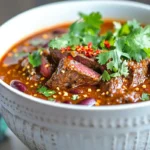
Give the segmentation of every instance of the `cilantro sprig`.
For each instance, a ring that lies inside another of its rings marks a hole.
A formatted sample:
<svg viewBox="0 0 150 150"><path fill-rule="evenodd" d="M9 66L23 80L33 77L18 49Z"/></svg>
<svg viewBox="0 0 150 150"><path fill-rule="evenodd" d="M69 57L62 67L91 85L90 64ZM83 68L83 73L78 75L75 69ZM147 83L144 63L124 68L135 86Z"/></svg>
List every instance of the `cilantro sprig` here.
<svg viewBox="0 0 150 150"><path fill-rule="evenodd" d="M50 41L49 46L51 48L55 49L59 49L64 48L68 46L73 47L79 45L86 45L90 42L92 42L93 46L93 47L97 48L99 44L100 40L101 42L101 38L99 35L100 29L100 25L103 23L101 14L97 12L92 12L91 14L87 15L83 13L79 13L80 19L75 22L70 26L69 30L70 31L62 36L63 37L56 38Z"/></svg>
<svg viewBox="0 0 150 150"><path fill-rule="evenodd" d="M130 34L132 32L134 32L134 30L141 28L140 23L138 22L134 19L135 20L128 21L122 25L122 24L118 22L114 22L115 32L114 31L114 36L117 37L124 36Z"/></svg>
<svg viewBox="0 0 150 150"><path fill-rule="evenodd" d="M30 54L28 56L29 63L34 67L37 67L41 65L41 55L42 49L41 49L34 51Z"/></svg>
<svg viewBox="0 0 150 150"><path fill-rule="evenodd" d="M132 27L132 31L130 28L130 32L126 35L124 35L116 37L114 44L114 46L115 48L111 50L104 53L99 54L97 58L99 63L102 65L106 65L107 69L111 71L111 74L110 72L108 76L108 71L106 74L106 71L103 73L102 78L104 81L108 81L108 79L112 79L110 77L124 76L126 77L129 73L128 67L127 60L133 60L139 62L143 59L150 57L150 26L147 26L143 28L137 25L136 27L135 22L136 21L132 22L129 23L132 24L134 23L134 27ZM116 36L116 32L114 32L114 36ZM120 31L122 30L124 29L120 29Z"/></svg>
<svg viewBox="0 0 150 150"><path fill-rule="evenodd" d="M141 99L142 101L146 101L150 100L150 94L147 93L143 93Z"/></svg>
<svg viewBox="0 0 150 150"><path fill-rule="evenodd" d="M49 97L55 94L56 92L53 90L51 90L44 86L40 86L37 90L37 92L38 92L43 95L47 97Z"/></svg>

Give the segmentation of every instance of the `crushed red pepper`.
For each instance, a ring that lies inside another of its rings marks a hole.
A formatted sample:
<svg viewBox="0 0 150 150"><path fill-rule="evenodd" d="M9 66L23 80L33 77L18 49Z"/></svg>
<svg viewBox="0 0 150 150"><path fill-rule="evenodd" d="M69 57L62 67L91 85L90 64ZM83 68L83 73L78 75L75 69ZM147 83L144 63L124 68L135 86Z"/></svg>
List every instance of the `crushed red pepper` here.
<svg viewBox="0 0 150 150"><path fill-rule="evenodd" d="M87 46L81 46L83 45L76 46L74 50L69 46L65 48L62 48L61 51L62 53L70 51L76 51L80 54L84 54L86 56L90 58L94 56L96 56L102 52L102 51L98 49L96 50L91 46L93 46L91 42L89 42Z"/></svg>

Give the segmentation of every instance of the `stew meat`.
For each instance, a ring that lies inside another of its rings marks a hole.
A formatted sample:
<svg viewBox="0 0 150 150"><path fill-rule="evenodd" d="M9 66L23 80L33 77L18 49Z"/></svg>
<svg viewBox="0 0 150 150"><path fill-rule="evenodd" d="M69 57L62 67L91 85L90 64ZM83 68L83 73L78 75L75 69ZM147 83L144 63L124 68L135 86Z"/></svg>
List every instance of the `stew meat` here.
<svg viewBox="0 0 150 150"><path fill-rule="evenodd" d="M129 75L125 77L126 76L118 76L111 78L107 81L102 79L104 71L107 70L107 74L111 72L108 70L106 64L101 64L96 60L96 56L89 57L86 55L77 51L72 51L66 50L63 52L58 49L54 48L49 48L48 44L50 40L56 37L61 37L63 34L68 32L69 24L65 24L40 33L33 36L29 38L24 40L10 49L6 55L3 58L0 64L0 78L4 81L9 84L13 87L25 93L32 95L32 96L59 103L73 104L94 106L109 105L121 104L134 103L146 100L149 95L150 91L150 84L149 69L150 59L144 59L138 62L134 60L127 61L127 66L129 69ZM111 20L107 20L102 26L101 34L113 29L113 24ZM28 55L32 52L37 52L32 55L35 61L35 65L34 67ZM39 55L41 64L38 67L38 59ZM107 43L104 44L107 46Z"/></svg>

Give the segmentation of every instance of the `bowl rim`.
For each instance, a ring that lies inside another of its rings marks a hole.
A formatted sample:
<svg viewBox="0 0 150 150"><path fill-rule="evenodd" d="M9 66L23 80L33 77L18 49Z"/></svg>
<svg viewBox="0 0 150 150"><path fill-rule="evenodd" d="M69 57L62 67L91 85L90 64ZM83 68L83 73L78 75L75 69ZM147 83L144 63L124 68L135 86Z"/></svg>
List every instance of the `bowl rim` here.
<svg viewBox="0 0 150 150"><path fill-rule="evenodd" d="M32 96L21 92L13 88L6 83L2 80L0 78L0 83L4 88L12 93L17 95L27 100L41 104L46 105L53 107L61 108L65 109L76 110L96 111L103 111L103 110L107 111L124 110L130 109L139 108L147 106L150 106L150 101L137 103L128 104L116 105L105 106L93 107L89 107L81 105L71 105L60 103L56 103L49 101L48 101L38 98ZM45 7L49 5L53 6L56 5L64 5L76 3L97 3L106 4L110 3L114 5L123 5L135 7L142 8L150 10L150 5L138 2L130 1L118 1L120 0L114 1L110 0L106 1L102 0L103 1L95 1L97 0L91 1L82 1L76 0L78 1L66 1L50 3L40 6L30 9L21 13L10 19L6 22L0 26L0 29L12 20L25 13L30 13L30 12L35 10L38 9ZM4 53L5 54L7 51Z"/></svg>

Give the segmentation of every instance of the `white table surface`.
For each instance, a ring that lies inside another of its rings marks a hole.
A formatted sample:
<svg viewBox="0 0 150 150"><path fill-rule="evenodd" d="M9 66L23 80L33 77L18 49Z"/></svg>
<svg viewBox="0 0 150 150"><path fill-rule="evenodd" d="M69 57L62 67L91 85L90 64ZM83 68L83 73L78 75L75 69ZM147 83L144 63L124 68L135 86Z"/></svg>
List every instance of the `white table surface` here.
<svg viewBox="0 0 150 150"><path fill-rule="evenodd" d="M9 129L7 132L7 138L4 142L0 143L0 150L30 150L15 136Z"/></svg>

